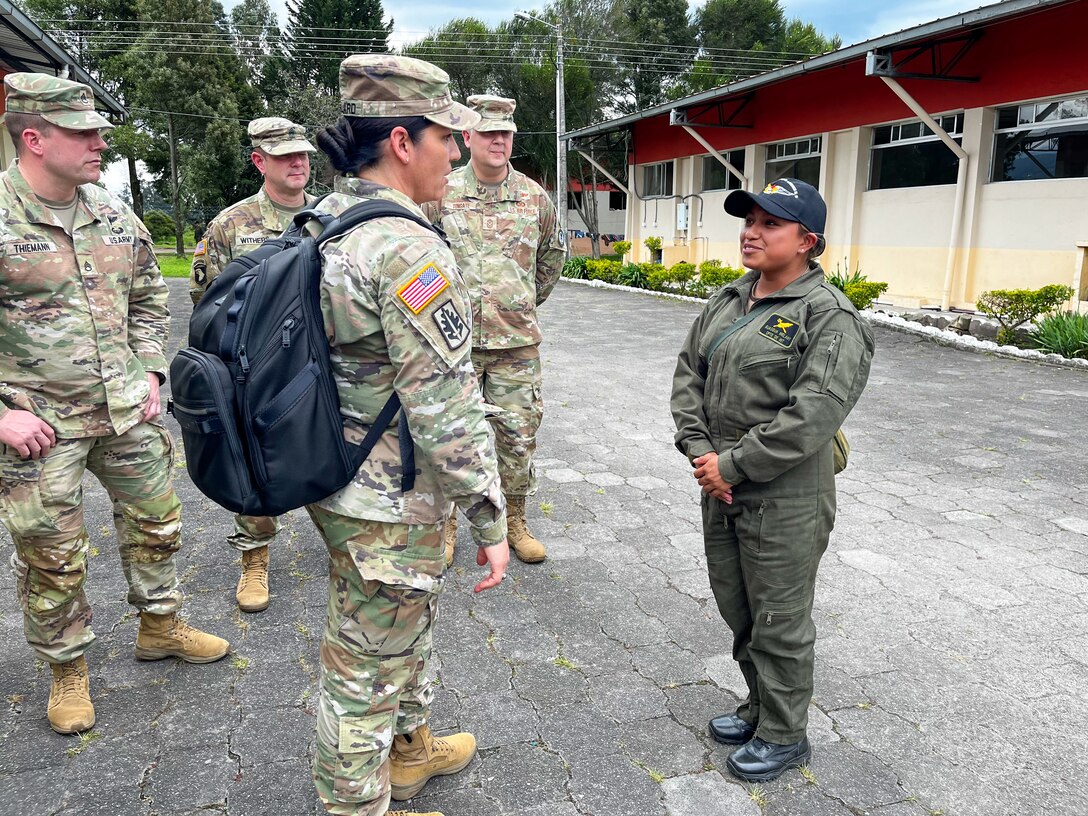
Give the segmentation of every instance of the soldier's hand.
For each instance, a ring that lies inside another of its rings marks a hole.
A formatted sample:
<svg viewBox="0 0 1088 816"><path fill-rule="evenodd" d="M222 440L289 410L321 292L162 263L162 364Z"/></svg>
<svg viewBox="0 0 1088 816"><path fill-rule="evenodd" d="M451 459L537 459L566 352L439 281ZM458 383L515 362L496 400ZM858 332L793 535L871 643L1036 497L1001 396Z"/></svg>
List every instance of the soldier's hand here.
<svg viewBox="0 0 1088 816"><path fill-rule="evenodd" d="M728 504L732 504L732 485L724 481L718 468L718 454L714 451L693 459L695 470L693 474L704 492Z"/></svg>
<svg viewBox="0 0 1088 816"><path fill-rule="evenodd" d="M148 377L150 385L150 391L144 403L143 408L142 421L148 421L157 417L161 414L161 410L160 387L158 375L154 373L148 373Z"/></svg>
<svg viewBox="0 0 1088 816"><path fill-rule="evenodd" d="M490 575L475 586L474 591L478 593L482 591L499 585L505 577L510 558L508 542L505 537L501 543L486 547L479 547L476 559L478 566L490 565Z"/></svg>
<svg viewBox="0 0 1088 816"><path fill-rule="evenodd" d="M16 450L20 458L37 460L56 444L56 436L52 427L31 412L23 410L12 410L0 418L0 442Z"/></svg>

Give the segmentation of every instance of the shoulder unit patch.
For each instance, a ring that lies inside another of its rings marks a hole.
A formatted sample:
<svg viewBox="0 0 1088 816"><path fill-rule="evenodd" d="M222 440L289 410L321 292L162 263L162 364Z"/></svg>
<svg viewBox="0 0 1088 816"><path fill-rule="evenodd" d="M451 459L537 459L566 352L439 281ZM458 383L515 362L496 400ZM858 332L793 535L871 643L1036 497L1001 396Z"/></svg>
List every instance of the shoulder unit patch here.
<svg viewBox="0 0 1088 816"><path fill-rule="evenodd" d="M772 314L759 329L758 333L768 338L784 348L788 348L793 345L798 329L798 324L777 314Z"/></svg>
<svg viewBox="0 0 1088 816"><path fill-rule="evenodd" d="M418 271L397 291L397 295L413 314L418 314L442 292L449 286L449 282L433 263L428 263Z"/></svg>
<svg viewBox="0 0 1088 816"><path fill-rule="evenodd" d="M444 340L451 350L455 350L465 343L470 335L469 323L458 313L451 300L448 299L438 307L432 316Z"/></svg>

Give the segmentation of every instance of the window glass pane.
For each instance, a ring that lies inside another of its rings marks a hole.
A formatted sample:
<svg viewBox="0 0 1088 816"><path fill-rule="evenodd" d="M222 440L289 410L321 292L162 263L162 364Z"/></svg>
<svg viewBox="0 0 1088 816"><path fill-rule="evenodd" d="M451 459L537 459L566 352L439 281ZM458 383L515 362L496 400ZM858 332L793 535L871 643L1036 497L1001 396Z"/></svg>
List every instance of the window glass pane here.
<svg viewBox="0 0 1088 816"><path fill-rule="evenodd" d="M702 190L706 191L726 189L728 181L729 174L725 167L713 156L707 156L702 158Z"/></svg>
<svg viewBox="0 0 1088 816"><path fill-rule="evenodd" d="M1021 105L1019 111L1018 124L1032 124L1034 120L1035 105Z"/></svg>
<svg viewBox="0 0 1088 816"><path fill-rule="evenodd" d="M894 126L882 126L873 129L873 144L875 145L888 144L891 140Z"/></svg>
<svg viewBox="0 0 1088 816"><path fill-rule="evenodd" d="M1056 178L1088 178L1088 124L1083 127L1067 127L1048 129L1034 129L996 135L992 181L1023 180L1034 180Z"/></svg>
<svg viewBox="0 0 1088 816"><path fill-rule="evenodd" d="M818 188L819 184L820 166L821 158L818 156L770 162L766 165L766 178L768 182L780 178L786 177L795 178L806 182Z"/></svg>
<svg viewBox="0 0 1088 816"><path fill-rule="evenodd" d="M1015 127L1018 119L1017 115L1018 109L1014 107L1012 108L1005 108L999 109L997 119L997 128L1000 129Z"/></svg>
<svg viewBox="0 0 1088 816"><path fill-rule="evenodd" d="M609 193L609 210L625 210L627 205L626 196L622 191L616 190L611 190Z"/></svg>
<svg viewBox="0 0 1088 816"><path fill-rule="evenodd" d="M956 183L958 164L957 158L942 142L934 140L894 146L871 151L870 189L888 189Z"/></svg>

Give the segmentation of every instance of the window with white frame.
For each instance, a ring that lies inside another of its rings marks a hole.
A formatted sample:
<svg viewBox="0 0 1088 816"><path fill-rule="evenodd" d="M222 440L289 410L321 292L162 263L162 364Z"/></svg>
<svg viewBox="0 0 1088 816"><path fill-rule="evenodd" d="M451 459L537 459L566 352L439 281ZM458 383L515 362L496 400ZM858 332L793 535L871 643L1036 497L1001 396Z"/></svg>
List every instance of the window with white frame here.
<svg viewBox="0 0 1088 816"><path fill-rule="evenodd" d="M991 181L1033 180L1088 177L1088 96L1023 104L998 109L995 127L995 142Z"/></svg>
<svg viewBox="0 0 1088 816"><path fill-rule="evenodd" d="M673 161L659 163L643 166L643 183L642 196L647 197L661 197L673 195Z"/></svg>
<svg viewBox="0 0 1088 816"><path fill-rule="evenodd" d="M821 167L822 137L817 136L808 138L768 145L765 169L765 177L768 182L785 177L798 179L818 188Z"/></svg>
<svg viewBox="0 0 1088 816"><path fill-rule="evenodd" d="M702 157L702 182L701 191L734 190L741 188L741 181L737 176L727 170L715 155ZM745 152L742 148L722 153L734 168L743 173Z"/></svg>
<svg viewBox="0 0 1088 816"><path fill-rule="evenodd" d="M870 163L869 190L952 184L956 182L959 159L940 138L921 120L900 123L873 128ZM964 114L960 112L934 117L936 123L960 145L962 141Z"/></svg>

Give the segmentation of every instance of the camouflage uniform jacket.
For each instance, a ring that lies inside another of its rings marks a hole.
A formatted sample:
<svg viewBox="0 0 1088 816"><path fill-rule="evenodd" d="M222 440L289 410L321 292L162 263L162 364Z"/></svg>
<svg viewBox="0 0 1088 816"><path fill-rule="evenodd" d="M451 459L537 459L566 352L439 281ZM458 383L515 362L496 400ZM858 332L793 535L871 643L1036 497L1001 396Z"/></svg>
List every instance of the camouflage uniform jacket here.
<svg viewBox="0 0 1088 816"><path fill-rule="evenodd" d="M283 211L274 205L262 186L258 193L224 209L210 222L194 253L190 278L190 295L195 305L200 300L210 284L231 260L254 250L267 239L279 236L291 223L293 213ZM312 204L314 198L306 194L306 205Z"/></svg>
<svg viewBox="0 0 1088 816"><path fill-rule="evenodd" d="M557 282L564 259L564 250L558 234L555 208L545 192L538 184L511 167L505 180L495 189L489 189L477 180L470 163L450 174L443 200L427 204L425 210L433 223L440 224L446 233L472 300L473 320L473 347L491 349L520 347L540 344L542 337L535 309L545 301Z"/></svg>
<svg viewBox="0 0 1088 816"><path fill-rule="evenodd" d="M29 410L53 427L58 436L73 438L121 434L141 422L142 404L149 394L148 372L154 372L165 382L164 348L169 326L168 291L153 254L150 234L130 209L95 184L80 185L73 232L70 236L29 187L15 161L0 179L0 417L11 409Z"/></svg>
<svg viewBox="0 0 1088 816"><path fill-rule="evenodd" d="M321 302L348 438L357 443L395 389L404 407L414 443L418 473L413 491L401 492L402 467L396 421L390 425L350 485L318 504L341 515L375 521L412 524L438 524L452 500L471 521L476 542L485 545L501 542L506 536L505 503L501 493L494 444L484 413L470 356L470 306L451 252L434 232L404 219L378 219L324 245ZM365 197L392 201L423 217L419 207L399 191L357 178L337 178L336 192L323 200L318 209L338 214Z"/></svg>

